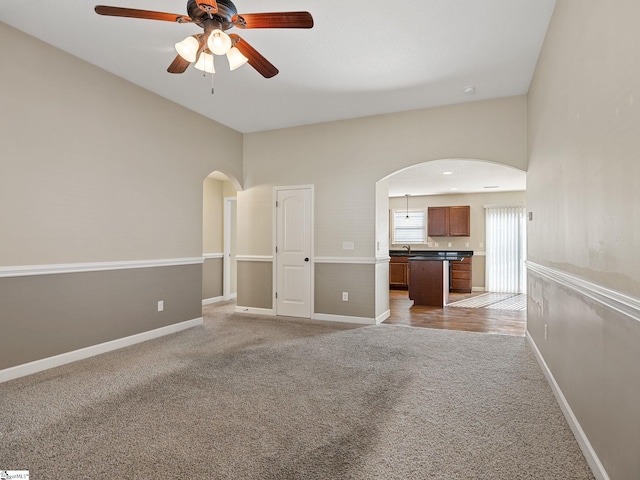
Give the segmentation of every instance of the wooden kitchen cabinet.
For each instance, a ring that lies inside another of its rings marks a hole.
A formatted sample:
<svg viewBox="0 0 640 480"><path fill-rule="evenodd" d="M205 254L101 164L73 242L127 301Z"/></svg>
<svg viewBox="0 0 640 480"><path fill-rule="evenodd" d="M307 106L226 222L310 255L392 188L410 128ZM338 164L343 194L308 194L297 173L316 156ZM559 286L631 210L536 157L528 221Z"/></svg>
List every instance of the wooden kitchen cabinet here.
<svg viewBox="0 0 640 480"><path fill-rule="evenodd" d="M389 265L389 280L390 288L397 288L404 289L408 288L409 282L409 269L408 256L392 256Z"/></svg>
<svg viewBox="0 0 640 480"><path fill-rule="evenodd" d="M432 237L437 236L470 236L470 206L446 206L444 207L428 207L428 236Z"/></svg>
<svg viewBox="0 0 640 480"><path fill-rule="evenodd" d="M452 261L450 268L450 291L458 293L472 293L472 257L467 257L460 261Z"/></svg>

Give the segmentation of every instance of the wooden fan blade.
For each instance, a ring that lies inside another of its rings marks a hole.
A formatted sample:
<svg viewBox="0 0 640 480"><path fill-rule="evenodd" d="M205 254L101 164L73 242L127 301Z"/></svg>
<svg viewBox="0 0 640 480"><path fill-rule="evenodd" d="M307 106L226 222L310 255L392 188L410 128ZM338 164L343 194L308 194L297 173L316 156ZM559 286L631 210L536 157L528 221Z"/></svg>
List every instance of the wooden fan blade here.
<svg viewBox="0 0 640 480"><path fill-rule="evenodd" d="M99 5L95 7L95 12L100 15L122 17L136 18L165 21L181 23L188 23L193 21L190 17L178 14L160 12L154 11L142 10L109 6Z"/></svg>
<svg viewBox="0 0 640 480"><path fill-rule="evenodd" d="M234 46L248 59L248 63L265 78L271 78L279 73L278 69L265 58L243 39L235 34L230 34Z"/></svg>
<svg viewBox="0 0 640 480"><path fill-rule="evenodd" d="M256 13L233 15L232 20L233 24L240 28L312 28L314 24L312 16L309 12L299 11L301 12Z"/></svg>
<svg viewBox="0 0 640 480"><path fill-rule="evenodd" d="M179 55L178 54L170 65L167 70L169 73L178 74L183 73L187 68L190 64L190 62Z"/></svg>

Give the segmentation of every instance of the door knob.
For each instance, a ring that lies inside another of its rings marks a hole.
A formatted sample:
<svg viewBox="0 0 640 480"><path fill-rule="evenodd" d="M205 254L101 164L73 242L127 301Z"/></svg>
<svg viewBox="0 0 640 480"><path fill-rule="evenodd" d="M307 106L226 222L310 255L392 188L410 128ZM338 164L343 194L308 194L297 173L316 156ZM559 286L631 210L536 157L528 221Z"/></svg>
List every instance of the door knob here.
<svg viewBox="0 0 640 480"><path fill-rule="evenodd" d="M304 261L307 262L309 262L309 257L305 257Z"/></svg>

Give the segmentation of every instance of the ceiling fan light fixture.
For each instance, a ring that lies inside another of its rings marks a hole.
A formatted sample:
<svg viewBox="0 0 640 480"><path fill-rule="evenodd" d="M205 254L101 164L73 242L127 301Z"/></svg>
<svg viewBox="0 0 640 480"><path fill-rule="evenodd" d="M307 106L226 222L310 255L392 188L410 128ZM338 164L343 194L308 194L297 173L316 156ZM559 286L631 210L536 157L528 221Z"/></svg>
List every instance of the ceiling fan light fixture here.
<svg viewBox="0 0 640 480"><path fill-rule="evenodd" d="M230 70L232 71L238 68L248 62L248 58L242 54L238 48L232 47L227 53L227 57L229 64Z"/></svg>
<svg viewBox="0 0 640 480"><path fill-rule="evenodd" d="M211 74L215 73L214 64L214 55L202 52L199 56L197 61L194 66L197 69Z"/></svg>
<svg viewBox="0 0 640 480"><path fill-rule="evenodd" d="M182 41L175 44L175 48L178 54L185 60L189 62L193 62L196 61L197 55L199 48L199 43L197 39L193 36L189 36Z"/></svg>
<svg viewBox="0 0 640 480"><path fill-rule="evenodd" d="M207 41L207 45L209 49L213 54L220 55L224 55L228 53L232 46L232 42L230 38L226 33L219 29L214 29L209 36Z"/></svg>

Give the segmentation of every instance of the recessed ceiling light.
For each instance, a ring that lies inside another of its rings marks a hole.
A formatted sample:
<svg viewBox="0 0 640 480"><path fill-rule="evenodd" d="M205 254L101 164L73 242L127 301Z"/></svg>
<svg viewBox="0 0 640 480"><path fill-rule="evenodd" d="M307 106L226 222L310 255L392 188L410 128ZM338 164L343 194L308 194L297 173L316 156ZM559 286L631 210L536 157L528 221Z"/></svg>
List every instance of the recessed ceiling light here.
<svg viewBox="0 0 640 480"><path fill-rule="evenodd" d="M446 175L450 175L454 173L450 171L446 171L441 174Z"/></svg>
<svg viewBox="0 0 640 480"><path fill-rule="evenodd" d="M451 187L451 191L456 191L459 189L455 187L453 187L452 189Z"/></svg>
<svg viewBox="0 0 640 480"><path fill-rule="evenodd" d="M475 86L471 85L470 85L463 88L463 92L467 94L471 94L475 93Z"/></svg>
<svg viewBox="0 0 640 480"><path fill-rule="evenodd" d="M494 189L499 188L499 186L484 186L485 189Z"/></svg>

